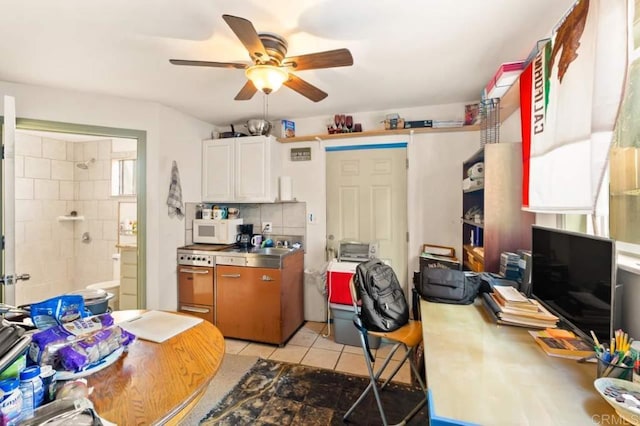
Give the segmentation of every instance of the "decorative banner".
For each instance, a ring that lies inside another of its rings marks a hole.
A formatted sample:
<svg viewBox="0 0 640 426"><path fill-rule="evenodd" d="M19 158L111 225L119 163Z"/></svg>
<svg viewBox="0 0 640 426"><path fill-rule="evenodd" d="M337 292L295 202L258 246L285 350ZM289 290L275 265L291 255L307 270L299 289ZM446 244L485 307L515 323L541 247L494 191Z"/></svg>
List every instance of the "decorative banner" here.
<svg viewBox="0 0 640 426"><path fill-rule="evenodd" d="M593 213L606 167L612 132L620 102L627 63L627 4L625 0L580 0L548 43L544 45L520 77L523 150L523 207L531 211L554 213Z"/></svg>

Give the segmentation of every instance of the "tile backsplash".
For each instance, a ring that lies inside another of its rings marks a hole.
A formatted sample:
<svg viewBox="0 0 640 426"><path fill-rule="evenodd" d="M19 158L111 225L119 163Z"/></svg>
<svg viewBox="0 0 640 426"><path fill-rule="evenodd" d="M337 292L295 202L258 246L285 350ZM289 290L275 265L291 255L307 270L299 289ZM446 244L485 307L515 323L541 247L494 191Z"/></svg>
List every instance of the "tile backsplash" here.
<svg viewBox="0 0 640 426"><path fill-rule="evenodd" d="M243 204L224 204L224 206L238 208L240 212L239 217L243 219L244 224L254 224L254 234L261 234L261 224L264 222L271 222L273 227L272 234L277 235L298 235L306 237L306 202L287 202L285 203ZM197 203L186 203L185 220L185 244L193 244L192 232Z"/></svg>

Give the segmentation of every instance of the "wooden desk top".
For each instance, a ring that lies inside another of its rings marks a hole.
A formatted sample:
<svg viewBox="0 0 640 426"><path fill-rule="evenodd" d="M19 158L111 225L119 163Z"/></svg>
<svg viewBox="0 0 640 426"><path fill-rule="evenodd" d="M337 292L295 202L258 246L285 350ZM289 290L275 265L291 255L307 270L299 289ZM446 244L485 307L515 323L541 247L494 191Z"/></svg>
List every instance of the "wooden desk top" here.
<svg viewBox="0 0 640 426"><path fill-rule="evenodd" d="M136 340L122 356L112 365L87 377L88 385L94 389L90 397L99 415L107 420L121 425L154 424L177 421L187 413L201 397L220 366L225 350L223 336L217 328L207 321L204 321L160 344L140 339ZM140 315L143 311L123 311L112 313L117 322Z"/></svg>
<svg viewBox="0 0 640 426"><path fill-rule="evenodd" d="M525 328L495 324L484 310L481 300L477 299L475 305L453 305L433 303L421 300L421 311L425 351L425 359L428 388L431 392L435 415L487 425L561 425L622 424L612 407L598 394L593 385L596 375L596 363L579 364L575 361L546 355L539 347Z"/></svg>

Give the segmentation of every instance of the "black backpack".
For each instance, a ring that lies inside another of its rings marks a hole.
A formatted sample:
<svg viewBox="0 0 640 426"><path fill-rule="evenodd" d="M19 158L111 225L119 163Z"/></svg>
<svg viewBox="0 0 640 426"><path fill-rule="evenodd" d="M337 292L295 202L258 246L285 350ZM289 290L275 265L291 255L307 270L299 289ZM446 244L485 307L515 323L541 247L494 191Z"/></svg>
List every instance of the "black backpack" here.
<svg viewBox="0 0 640 426"><path fill-rule="evenodd" d="M354 282L358 295L362 303L360 316L364 327L368 330L386 332L396 330L409 322L409 308L402 289L392 268L378 259L372 259L357 266L354 278Z"/></svg>

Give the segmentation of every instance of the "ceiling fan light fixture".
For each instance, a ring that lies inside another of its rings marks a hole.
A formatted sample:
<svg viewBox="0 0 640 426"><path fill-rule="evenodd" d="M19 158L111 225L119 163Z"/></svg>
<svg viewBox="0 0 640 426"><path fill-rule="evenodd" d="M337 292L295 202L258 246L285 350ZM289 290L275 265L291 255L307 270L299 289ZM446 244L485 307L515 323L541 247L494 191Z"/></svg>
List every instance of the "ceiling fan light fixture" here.
<svg viewBox="0 0 640 426"><path fill-rule="evenodd" d="M287 70L273 65L255 65L246 69L246 75L249 80L251 80L255 87L260 91L266 94L269 94L276 91L281 87L283 83L287 81L289 77Z"/></svg>

